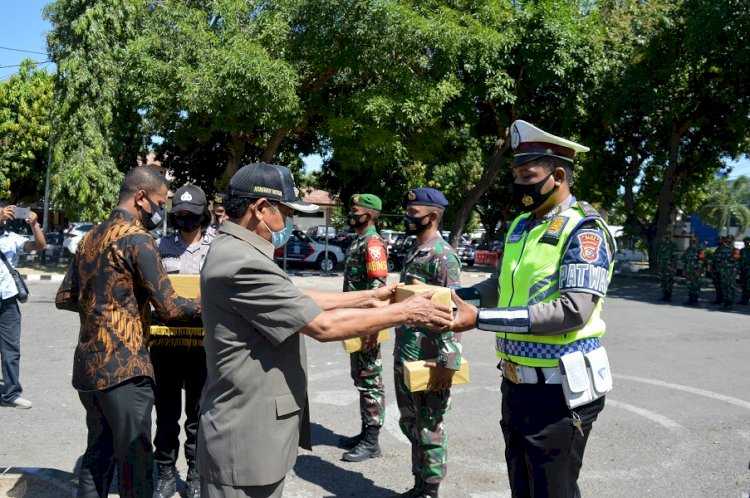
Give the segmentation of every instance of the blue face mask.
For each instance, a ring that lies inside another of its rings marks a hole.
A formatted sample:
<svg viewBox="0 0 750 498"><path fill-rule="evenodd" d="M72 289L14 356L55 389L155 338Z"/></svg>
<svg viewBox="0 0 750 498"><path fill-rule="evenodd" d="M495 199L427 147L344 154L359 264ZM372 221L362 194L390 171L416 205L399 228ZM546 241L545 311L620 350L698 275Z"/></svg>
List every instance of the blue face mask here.
<svg viewBox="0 0 750 498"><path fill-rule="evenodd" d="M281 230L277 232L270 229L270 227L263 221L264 224L271 235L271 242L275 248L279 248L284 246L289 240L292 234L293 230L293 225L291 217L285 217L285 227ZM273 208L280 213L280 212L276 207L271 204L268 204Z"/></svg>

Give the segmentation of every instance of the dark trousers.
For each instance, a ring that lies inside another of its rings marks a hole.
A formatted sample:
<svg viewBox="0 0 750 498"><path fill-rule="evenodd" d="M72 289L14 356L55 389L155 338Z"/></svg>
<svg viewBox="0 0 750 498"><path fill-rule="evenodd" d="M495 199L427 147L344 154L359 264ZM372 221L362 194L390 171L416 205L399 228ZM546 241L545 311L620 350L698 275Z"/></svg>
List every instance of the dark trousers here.
<svg viewBox="0 0 750 498"><path fill-rule="evenodd" d="M106 497L116 464L119 472L119 493L121 497L151 498L153 491L153 453L151 443L151 416L154 400L152 384L148 377L136 377L104 391L79 392L79 397L86 411L86 421L88 429L88 439L87 448L83 456L79 473L78 498Z"/></svg>
<svg viewBox="0 0 750 498"><path fill-rule="evenodd" d="M503 380L501 389L503 394L501 424L506 446L505 452L512 497L555 497L566 498L581 497L577 482L582 465L585 448L592 425L604 406L604 397L571 410L566 405L560 385L530 384L514 384L507 380ZM573 424L572 412L576 412L582 421L583 436Z"/></svg>
<svg viewBox="0 0 750 498"><path fill-rule="evenodd" d="M19 379L20 371L20 347L21 325L21 314L16 297L0 300L0 355L2 363L2 373L4 386L0 397L3 402L12 402L23 393Z"/></svg>
<svg viewBox="0 0 750 498"><path fill-rule="evenodd" d="M155 377L155 402L157 419L156 426L156 435L154 441L156 463L162 465L175 465L179 450L179 422L182 412L182 389L185 388L185 409L186 419L184 427L186 436L184 451L187 462L192 466L195 458L196 439L200 413L199 404L202 389L207 376L205 354L202 346L152 346L150 351Z"/></svg>

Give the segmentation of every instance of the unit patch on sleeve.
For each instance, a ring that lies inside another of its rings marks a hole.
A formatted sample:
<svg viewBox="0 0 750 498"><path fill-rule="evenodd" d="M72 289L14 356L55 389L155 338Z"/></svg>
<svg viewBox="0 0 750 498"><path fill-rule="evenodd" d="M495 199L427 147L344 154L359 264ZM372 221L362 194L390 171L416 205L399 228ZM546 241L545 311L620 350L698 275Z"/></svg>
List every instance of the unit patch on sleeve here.
<svg viewBox="0 0 750 498"><path fill-rule="evenodd" d="M586 292L601 296L605 295L609 284L610 252L607 247L607 241L604 231L599 227L579 228L571 236L569 244L563 255L560 268L559 283L560 291Z"/></svg>
<svg viewBox="0 0 750 498"><path fill-rule="evenodd" d="M367 243L366 258L367 279L373 279L386 277L388 276L387 263L387 255L383 244L378 238L373 238Z"/></svg>

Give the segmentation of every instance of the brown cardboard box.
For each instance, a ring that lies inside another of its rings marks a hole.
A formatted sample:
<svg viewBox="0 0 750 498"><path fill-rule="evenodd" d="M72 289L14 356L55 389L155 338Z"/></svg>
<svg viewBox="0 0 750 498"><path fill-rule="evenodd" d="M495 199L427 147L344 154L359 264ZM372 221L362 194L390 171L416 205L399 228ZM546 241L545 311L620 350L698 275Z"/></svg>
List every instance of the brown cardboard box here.
<svg viewBox="0 0 750 498"><path fill-rule="evenodd" d="M170 274L169 277L175 291L179 296L187 298L194 298L198 296L200 291L200 275L190 275Z"/></svg>
<svg viewBox="0 0 750 498"><path fill-rule="evenodd" d="M341 341L344 349L346 353L350 354L362 350L363 343L362 338L353 338ZM384 329L378 333L377 342L379 344L389 339L390 337L388 329Z"/></svg>
<svg viewBox="0 0 750 498"><path fill-rule="evenodd" d="M419 361L404 362L404 382L411 392L423 391L426 390L433 370L432 368L425 366L426 361L436 361L434 360L417 360ZM453 377L453 385L462 384L468 384L470 379L468 361L462 357L460 370L455 373Z"/></svg>
<svg viewBox="0 0 750 498"><path fill-rule="evenodd" d="M452 307L452 300L450 290L449 288L439 286L422 284L417 284L415 285L406 285L402 287L397 287L396 290L395 301L400 302L414 295L430 291L436 291L431 300L449 307Z"/></svg>

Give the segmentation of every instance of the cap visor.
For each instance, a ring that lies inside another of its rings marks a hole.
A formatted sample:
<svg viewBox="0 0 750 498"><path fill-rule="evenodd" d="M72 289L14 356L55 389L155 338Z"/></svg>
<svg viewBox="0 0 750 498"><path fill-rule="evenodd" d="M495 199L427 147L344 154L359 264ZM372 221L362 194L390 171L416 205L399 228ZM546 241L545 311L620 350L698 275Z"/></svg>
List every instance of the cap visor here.
<svg viewBox="0 0 750 498"><path fill-rule="evenodd" d="M280 202L280 203L300 212L309 213L317 212L320 208L318 205L307 202L300 200L289 202Z"/></svg>
<svg viewBox="0 0 750 498"><path fill-rule="evenodd" d="M171 213L175 213L181 211L188 211L194 214L198 215L203 213L204 208L198 205L189 203L181 203L173 205L170 211Z"/></svg>

